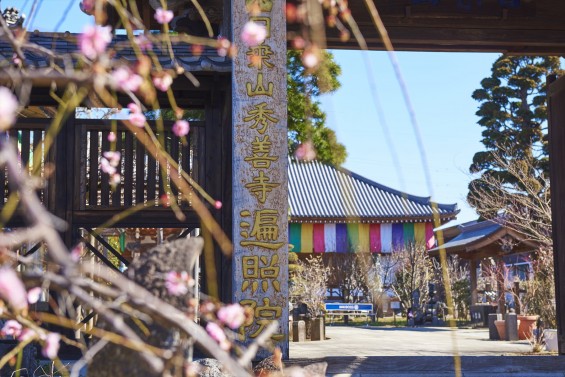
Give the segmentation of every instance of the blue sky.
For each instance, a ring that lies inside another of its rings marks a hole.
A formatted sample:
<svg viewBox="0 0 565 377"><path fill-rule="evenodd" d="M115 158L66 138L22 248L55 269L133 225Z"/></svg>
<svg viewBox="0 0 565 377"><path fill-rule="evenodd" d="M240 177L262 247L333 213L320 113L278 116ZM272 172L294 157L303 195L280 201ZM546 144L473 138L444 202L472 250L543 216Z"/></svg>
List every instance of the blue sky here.
<svg viewBox="0 0 565 377"><path fill-rule="evenodd" d="M80 11L79 4L81 0L38 0L36 8L33 15L31 12L34 0L4 0L0 2L2 10L8 7L15 7L22 11L27 17L25 25L29 30L52 31L57 31L62 32L66 31L75 32L80 32L85 24L92 22L92 18ZM59 27L55 30L58 25Z"/></svg>
<svg viewBox="0 0 565 377"><path fill-rule="evenodd" d="M457 203L461 211L458 222L476 219L476 213L466 205L465 198L470 177L467 172L474 153L482 149L480 128L476 123L478 119L475 115L478 103L471 98L471 93L478 87L481 79L489 75L491 66L497 54L445 53L396 53L413 105L421 133L430 175L431 189L428 183L408 111L401 94L400 87L387 54L382 52L334 51L335 56L343 71L341 78L342 86L335 94L321 97L322 107L328 114L328 125L336 131L339 140L346 145L349 156L344 167L375 181L412 194L422 196L433 195L433 199L442 203ZM28 28L32 30L53 31L59 24L58 31L80 32L85 23L92 22L92 18L79 11L79 0L38 0L37 17L29 17L34 0L4 0L1 4L2 8L16 6L28 16ZM377 95L393 143L387 143L373 94ZM369 62L370 70L364 62Z"/></svg>
<svg viewBox="0 0 565 377"><path fill-rule="evenodd" d="M471 98L472 92L479 87L482 79L490 75L490 69L498 54L401 52L395 53L409 92L421 134L430 174L431 190L428 185L422 160L408 111L388 55L383 52L333 51L336 61L342 66L341 87L335 94L321 96L322 107L328 115L328 125L337 132L338 139L347 147L348 157L344 167L372 180L415 195L430 196L441 203L457 203L461 211L457 223L476 219L477 215L466 203L467 186L471 178L467 171L474 153L485 148L480 142L482 129L476 123L478 119L475 113L479 104ZM375 91L393 144L387 142L375 101ZM399 157L395 163L393 156Z"/></svg>

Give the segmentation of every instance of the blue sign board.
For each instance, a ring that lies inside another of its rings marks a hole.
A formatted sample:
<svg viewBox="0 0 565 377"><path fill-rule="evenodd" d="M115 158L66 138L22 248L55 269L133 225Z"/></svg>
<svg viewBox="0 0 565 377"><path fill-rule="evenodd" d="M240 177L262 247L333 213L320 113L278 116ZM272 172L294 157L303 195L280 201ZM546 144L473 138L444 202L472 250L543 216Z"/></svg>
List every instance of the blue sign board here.
<svg viewBox="0 0 565 377"><path fill-rule="evenodd" d="M325 311L366 311L373 312L373 304L367 303L325 303Z"/></svg>

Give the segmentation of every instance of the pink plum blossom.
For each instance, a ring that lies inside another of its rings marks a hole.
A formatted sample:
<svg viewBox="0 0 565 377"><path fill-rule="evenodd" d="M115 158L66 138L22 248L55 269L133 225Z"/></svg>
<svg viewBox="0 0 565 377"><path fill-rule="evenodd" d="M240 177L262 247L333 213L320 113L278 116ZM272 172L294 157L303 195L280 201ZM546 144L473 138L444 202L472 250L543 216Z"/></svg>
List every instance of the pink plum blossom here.
<svg viewBox="0 0 565 377"><path fill-rule="evenodd" d="M152 42L144 35L142 34L135 37L134 42L138 45L140 49L144 51L151 50L153 47Z"/></svg>
<svg viewBox="0 0 565 377"><path fill-rule="evenodd" d="M166 276L165 281L165 286L169 294L173 296L178 296L185 295L190 287L194 286L195 283L193 278L185 271L179 272L174 271L170 271Z"/></svg>
<svg viewBox="0 0 565 377"><path fill-rule="evenodd" d="M241 38L244 44L249 47L253 47L263 43L263 42L267 36L267 31L265 26L252 21L248 21L244 26L241 33Z"/></svg>
<svg viewBox="0 0 565 377"><path fill-rule="evenodd" d="M319 58L318 57L314 52L310 51L305 51L302 55L301 59L303 63L306 68L313 68L317 66L319 62Z"/></svg>
<svg viewBox="0 0 565 377"><path fill-rule="evenodd" d="M316 157L316 153L313 145L311 141L307 141L299 145L294 154L295 158L300 161L310 161L315 159Z"/></svg>
<svg viewBox="0 0 565 377"><path fill-rule="evenodd" d="M41 297L42 291L41 287L34 287L27 292L27 299L30 304L34 304L39 301L40 297Z"/></svg>
<svg viewBox="0 0 565 377"><path fill-rule="evenodd" d="M105 151L104 153L103 151L103 156L109 161L111 165L115 167L118 166L121 157L121 153L118 151Z"/></svg>
<svg viewBox="0 0 565 377"><path fill-rule="evenodd" d="M22 282L14 270L5 267L0 269L0 298L4 299L14 310L19 311L25 310L28 306L27 297L27 293Z"/></svg>
<svg viewBox="0 0 565 377"><path fill-rule="evenodd" d="M42 351L42 355L50 359L55 359L59 350L61 337L60 334L54 333L50 333L45 337L44 344Z"/></svg>
<svg viewBox="0 0 565 377"><path fill-rule="evenodd" d="M116 167L111 165L110 161L105 158L101 158L100 167L100 168L104 173L109 174L115 174L116 172Z"/></svg>
<svg viewBox="0 0 565 377"><path fill-rule="evenodd" d="M131 111L129 112L136 113L141 113L141 108L135 103L131 103L126 107Z"/></svg>
<svg viewBox="0 0 565 377"><path fill-rule="evenodd" d="M15 338L19 337L22 331L22 326L18 321L14 320L8 320L4 325L0 333L3 337L10 336Z"/></svg>
<svg viewBox="0 0 565 377"><path fill-rule="evenodd" d="M223 323L232 329L236 329L240 327L243 323L245 319L245 311L243 307L238 304L230 304L219 309L217 314L217 318Z"/></svg>
<svg viewBox="0 0 565 377"><path fill-rule="evenodd" d="M189 127L189 122L185 120L178 120L173 124L172 129L173 133L178 137L182 137L187 135L189 133L190 125Z"/></svg>
<svg viewBox="0 0 565 377"><path fill-rule="evenodd" d="M122 66L112 72L111 76L112 78L112 86L116 89L124 91L129 91L133 92L137 91L143 82L143 78L137 74L133 73L128 67Z"/></svg>
<svg viewBox="0 0 565 377"><path fill-rule="evenodd" d="M219 344L221 349L226 350L228 350L230 347L229 341L228 341L225 333L221 327L215 323L213 322L209 322L206 327L206 330L209 335Z"/></svg>
<svg viewBox="0 0 565 377"><path fill-rule="evenodd" d="M146 117L141 113L131 113L129 117L129 121L135 126L141 128L143 128L145 124L146 120Z"/></svg>
<svg viewBox="0 0 565 377"><path fill-rule="evenodd" d="M116 139L116 134L114 132L110 132L107 137L107 140L110 142L115 142L117 138Z"/></svg>
<svg viewBox="0 0 565 377"><path fill-rule="evenodd" d="M214 206L217 209L221 209L223 204L222 203L221 201L215 201Z"/></svg>
<svg viewBox="0 0 565 377"><path fill-rule="evenodd" d="M17 99L10 90L5 87L0 87L0 131L4 131L11 127L11 125L16 121L17 110L19 105Z"/></svg>
<svg viewBox="0 0 565 377"><path fill-rule="evenodd" d="M155 87L159 90L163 92L166 92L169 88L173 82L173 80L172 76L167 73L161 74L163 75L153 77L153 83Z"/></svg>
<svg viewBox="0 0 565 377"><path fill-rule="evenodd" d="M173 12L169 10L165 10L161 8L158 8L155 12L154 19L160 24L164 24L168 23L172 20L174 16Z"/></svg>
<svg viewBox="0 0 565 377"><path fill-rule="evenodd" d="M103 53L104 53L108 45L112 40L112 34L110 26L88 25L83 29L83 33L79 35L78 40L79 49L86 57L93 60L99 57Z"/></svg>
<svg viewBox="0 0 565 377"><path fill-rule="evenodd" d="M145 124L146 120L146 119L145 115L141 112L141 108L136 104L131 102L128 106L129 111L130 109L129 121L135 126L141 128L143 128Z"/></svg>
<svg viewBox="0 0 565 377"><path fill-rule="evenodd" d="M110 185L115 186L121 182L121 177L118 171L119 164L121 156L121 153L117 151L105 151L101 160L100 165L100 169L105 173L110 174Z"/></svg>

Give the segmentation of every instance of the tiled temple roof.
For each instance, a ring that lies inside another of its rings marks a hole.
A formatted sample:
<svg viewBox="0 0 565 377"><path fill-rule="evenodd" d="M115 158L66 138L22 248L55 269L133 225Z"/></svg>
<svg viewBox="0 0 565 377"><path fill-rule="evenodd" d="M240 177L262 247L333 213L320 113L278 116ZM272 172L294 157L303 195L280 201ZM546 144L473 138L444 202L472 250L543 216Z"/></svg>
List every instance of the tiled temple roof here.
<svg viewBox="0 0 565 377"><path fill-rule="evenodd" d="M437 204L431 201L429 197L420 197L407 194L372 181L348 170L327 165L316 161L308 162L289 161L289 198L291 222L343 222L354 221L383 223L390 222L432 222L434 214L439 214L442 222L454 219L459 211L456 204Z"/></svg>

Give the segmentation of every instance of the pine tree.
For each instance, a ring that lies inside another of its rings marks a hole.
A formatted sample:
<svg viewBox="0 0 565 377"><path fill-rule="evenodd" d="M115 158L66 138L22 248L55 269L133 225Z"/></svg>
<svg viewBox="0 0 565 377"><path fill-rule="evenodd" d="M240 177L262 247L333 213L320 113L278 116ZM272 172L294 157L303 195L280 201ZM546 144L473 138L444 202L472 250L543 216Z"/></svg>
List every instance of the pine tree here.
<svg viewBox="0 0 565 377"><path fill-rule="evenodd" d="M318 160L338 166L345 162L347 155L345 146L338 142L335 132L325 125L326 115L322 110L317 99L322 93L330 93L338 89L340 85L338 78L341 72L340 66L335 62L332 54L327 51L323 51L319 66L314 70L309 70L305 68L301 60L301 51L289 50L287 54L287 84L288 106L288 138L289 152L291 156L301 143L310 140L315 148Z"/></svg>
<svg viewBox="0 0 565 377"><path fill-rule="evenodd" d="M481 103L476 113L480 118L478 124L483 127L482 140L486 150L475 154L469 172L482 175L470 183L468 200L484 217L489 217L486 212L496 213L500 208L482 208L478 198L477 191L484 193L492 188L485 188L481 178L488 177L510 185L519 193L521 182L497 161L510 161L516 164L522 164L529 169L528 175L533 182L538 181L540 185L545 181L538 178L549 170L547 143L547 119L546 76L551 73L561 73L559 57L507 56L503 55L495 61L492 67L492 75L481 81L481 88L474 91L472 97ZM546 188L540 187L540 192Z"/></svg>

